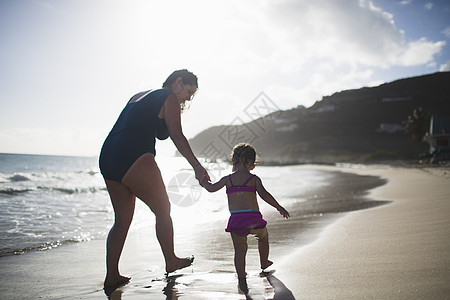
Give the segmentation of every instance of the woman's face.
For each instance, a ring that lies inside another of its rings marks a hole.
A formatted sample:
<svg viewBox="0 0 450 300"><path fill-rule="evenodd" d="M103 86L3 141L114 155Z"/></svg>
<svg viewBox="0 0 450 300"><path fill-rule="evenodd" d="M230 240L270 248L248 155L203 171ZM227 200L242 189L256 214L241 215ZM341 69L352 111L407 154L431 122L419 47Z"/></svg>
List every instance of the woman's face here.
<svg viewBox="0 0 450 300"><path fill-rule="evenodd" d="M188 84L184 84L181 77L176 80L174 88L172 90L177 97L181 105L187 101L192 99L194 94L197 90L197 86Z"/></svg>
<svg viewBox="0 0 450 300"><path fill-rule="evenodd" d="M184 84L182 83L183 88L182 89L180 93L180 98L179 96L180 103L184 103L185 101L192 100L193 97L197 90L197 87L194 85Z"/></svg>

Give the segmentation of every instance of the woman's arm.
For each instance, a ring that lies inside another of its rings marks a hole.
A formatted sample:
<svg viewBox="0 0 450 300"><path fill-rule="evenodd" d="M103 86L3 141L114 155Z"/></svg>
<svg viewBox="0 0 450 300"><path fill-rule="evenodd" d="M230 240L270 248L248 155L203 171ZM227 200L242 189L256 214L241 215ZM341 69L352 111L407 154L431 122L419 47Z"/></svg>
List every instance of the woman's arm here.
<svg viewBox="0 0 450 300"><path fill-rule="evenodd" d="M226 185L226 177L222 177L219 181L213 184L205 180L205 181L200 182L200 185L205 188L208 192L215 192L219 190Z"/></svg>
<svg viewBox="0 0 450 300"><path fill-rule="evenodd" d="M282 216L286 219L290 217L289 212L280 205L275 199L264 187L261 180L258 176L254 176L256 177L256 189L259 196L266 202L270 205L277 209Z"/></svg>
<svg viewBox="0 0 450 300"><path fill-rule="evenodd" d="M195 156L189 144L182 131L180 114L181 110L179 101L174 94L169 94L165 102L164 107L164 116L165 122L169 132L170 137L180 153L186 158L189 163L193 168L195 172L196 179L200 181L206 180L210 180L209 176L207 172L201 165L197 158Z"/></svg>

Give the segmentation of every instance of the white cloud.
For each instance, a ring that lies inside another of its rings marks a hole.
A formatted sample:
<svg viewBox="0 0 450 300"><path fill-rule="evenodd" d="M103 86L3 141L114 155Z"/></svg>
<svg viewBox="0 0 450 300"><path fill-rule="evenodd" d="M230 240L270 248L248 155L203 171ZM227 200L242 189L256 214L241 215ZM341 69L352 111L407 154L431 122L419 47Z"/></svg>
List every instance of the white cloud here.
<svg viewBox="0 0 450 300"><path fill-rule="evenodd" d="M448 27L443 30L444 35L448 38L450 38L450 27Z"/></svg>
<svg viewBox="0 0 450 300"><path fill-rule="evenodd" d="M403 0L399 2L401 3L399 4L404 5L408 5L413 1L411 0Z"/></svg>
<svg viewBox="0 0 450 300"><path fill-rule="evenodd" d="M399 52L397 56L393 58L393 63L405 66L425 65L434 62L434 55L441 52L446 43L443 41L434 42L430 42L425 38L418 39L420 40L407 43L402 47L399 47Z"/></svg>
<svg viewBox="0 0 450 300"><path fill-rule="evenodd" d="M35 4L49 10L54 11L56 10L54 5L50 4L49 2L43 1L36 1L38 0L34 1Z"/></svg>
<svg viewBox="0 0 450 300"><path fill-rule="evenodd" d="M230 122L241 113L246 104L264 90L283 110L301 104L309 106L324 96L344 89L379 84L385 77L376 75L381 68L384 73L393 73L395 68L414 66L439 66L434 58L444 50L445 42L426 39L411 40L407 38L408 28L397 28L394 15L383 10L368 0L316 0L312 1L284 0L175 1L84 1L66 2L35 0L35 4L56 12L43 14L44 9L34 10L20 19L28 17L33 30L18 22L9 27L22 30L11 31L10 39L1 38L0 43L4 49L3 61L11 63L0 70L3 84L0 93L1 99L33 99L33 102L21 104L20 115L7 116L12 109L0 110L0 119L3 130L0 135L9 141L7 146L2 139L2 148L39 145L33 136L50 137L48 144L52 153L71 151L77 147L77 136L84 135L97 151L104 138L101 134L90 135L77 129L69 130L74 136L62 138L63 143L52 143L53 136L65 133L59 131L22 129L17 135L4 131L18 125L28 128L38 127L49 128L53 124L79 128L81 119L84 126L105 131L109 130L126 101L135 92L149 88L158 88L169 73L180 67L191 69L199 76L200 90L191 108L183 117L183 128L189 137L209 126ZM443 33L450 38L450 27ZM400 2L404 5L411 4L409 0ZM33 152L41 152L37 146Z"/></svg>
<svg viewBox="0 0 450 300"><path fill-rule="evenodd" d="M300 68L305 65L308 61L326 58L337 64L343 63L353 65L389 68L395 66L413 66L427 63L433 60L433 56L441 51L444 44L443 42L431 42L425 39L413 41L407 41L402 30L396 28L393 15L384 11L367 0L356 1L352 0L335 1L329 0L318 0L310 3L291 0L273 2L267 19L271 22L272 30L268 29L270 39L272 43L272 59L279 66L292 70Z"/></svg>
<svg viewBox="0 0 450 300"><path fill-rule="evenodd" d="M449 59L446 63L441 65L439 69L439 71L443 72L447 72L450 71L450 61Z"/></svg>
<svg viewBox="0 0 450 300"><path fill-rule="evenodd" d="M433 7L433 3L429 2L425 4L424 7L426 10L431 10Z"/></svg>

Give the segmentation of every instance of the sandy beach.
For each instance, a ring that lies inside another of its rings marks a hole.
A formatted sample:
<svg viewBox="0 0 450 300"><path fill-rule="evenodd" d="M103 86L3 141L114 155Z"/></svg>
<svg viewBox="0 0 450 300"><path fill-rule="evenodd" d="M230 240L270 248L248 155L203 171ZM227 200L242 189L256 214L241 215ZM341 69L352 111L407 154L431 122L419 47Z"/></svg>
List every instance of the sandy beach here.
<svg viewBox="0 0 450 300"><path fill-rule="evenodd" d="M365 210L353 212L329 226L314 243L302 248L283 262L279 262L276 274L284 284L288 286L297 299L450 299L450 224L449 220L450 206L450 169L432 168L419 169L414 168L373 167L368 169L352 169L348 171L364 175L376 175L388 180L387 184L371 191L370 198L392 201L391 204Z"/></svg>
<svg viewBox="0 0 450 300"><path fill-rule="evenodd" d="M271 243L271 258L275 263L268 273L260 274L255 240L249 237L249 251L247 257L248 282L250 293L246 295L239 291L234 271L232 245L228 235L223 232L224 220L218 220L206 226L191 229L196 235L175 235L176 249L179 255L196 255L194 265L165 278L161 251L157 245L153 228L143 228L131 234L126 243L121 263L121 272L132 277L131 283L113 292L110 299L398 299L448 299L450 295L449 281L450 277L450 224L448 217L450 210L450 169L438 168L402 168L386 166L354 167L300 166L330 172L342 172L342 182L335 182L335 188L327 191L325 198L330 198L330 194L349 198L353 191L345 193L338 188L340 184L355 179L355 184L370 190L369 199L360 204L362 209L354 211L351 207L334 212L332 202L325 205L328 217L322 220L314 213L315 207L302 207L315 219L307 220L309 216L283 221L274 214L267 213ZM0 294L2 299L107 299L101 287L105 272L104 260L105 250L104 241L97 240L89 242L67 245L52 250L0 258L1 283ZM293 234L292 227L300 227L308 223L308 228Z"/></svg>

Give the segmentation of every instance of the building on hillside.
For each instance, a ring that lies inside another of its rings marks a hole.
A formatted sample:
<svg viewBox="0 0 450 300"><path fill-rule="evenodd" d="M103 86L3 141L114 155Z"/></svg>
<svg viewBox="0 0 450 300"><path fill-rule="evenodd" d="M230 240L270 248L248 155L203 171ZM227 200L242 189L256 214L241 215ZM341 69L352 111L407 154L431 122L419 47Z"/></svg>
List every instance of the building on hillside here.
<svg viewBox="0 0 450 300"><path fill-rule="evenodd" d="M405 96L407 97L385 97L380 100L383 102L400 102L407 101L411 101L414 99L410 96Z"/></svg>
<svg viewBox="0 0 450 300"><path fill-rule="evenodd" d="M432 156L432 161L437 162L445 160L450 160L450 117L440 117L433 114L430 121L430 127L429 132L425 135L424 140L429 143L430 147L430 153Z"/></svg>
<svg viewBox="0 0 450 300"><path fill-rule="evenodd" d="M379 133L384 132L390 133L391 134L397 132L403 132L405 129L407 127L401 124L391 123L381 123L377 129L376 131Z"/></svg>
<svg viewBox="0 0 450 300"><path fill-rule="evenodd" d="M332 105L325 105L320 107L314 111L316 113L331 112L335 111L336 107L337 106L330 104Z"/></svg>

